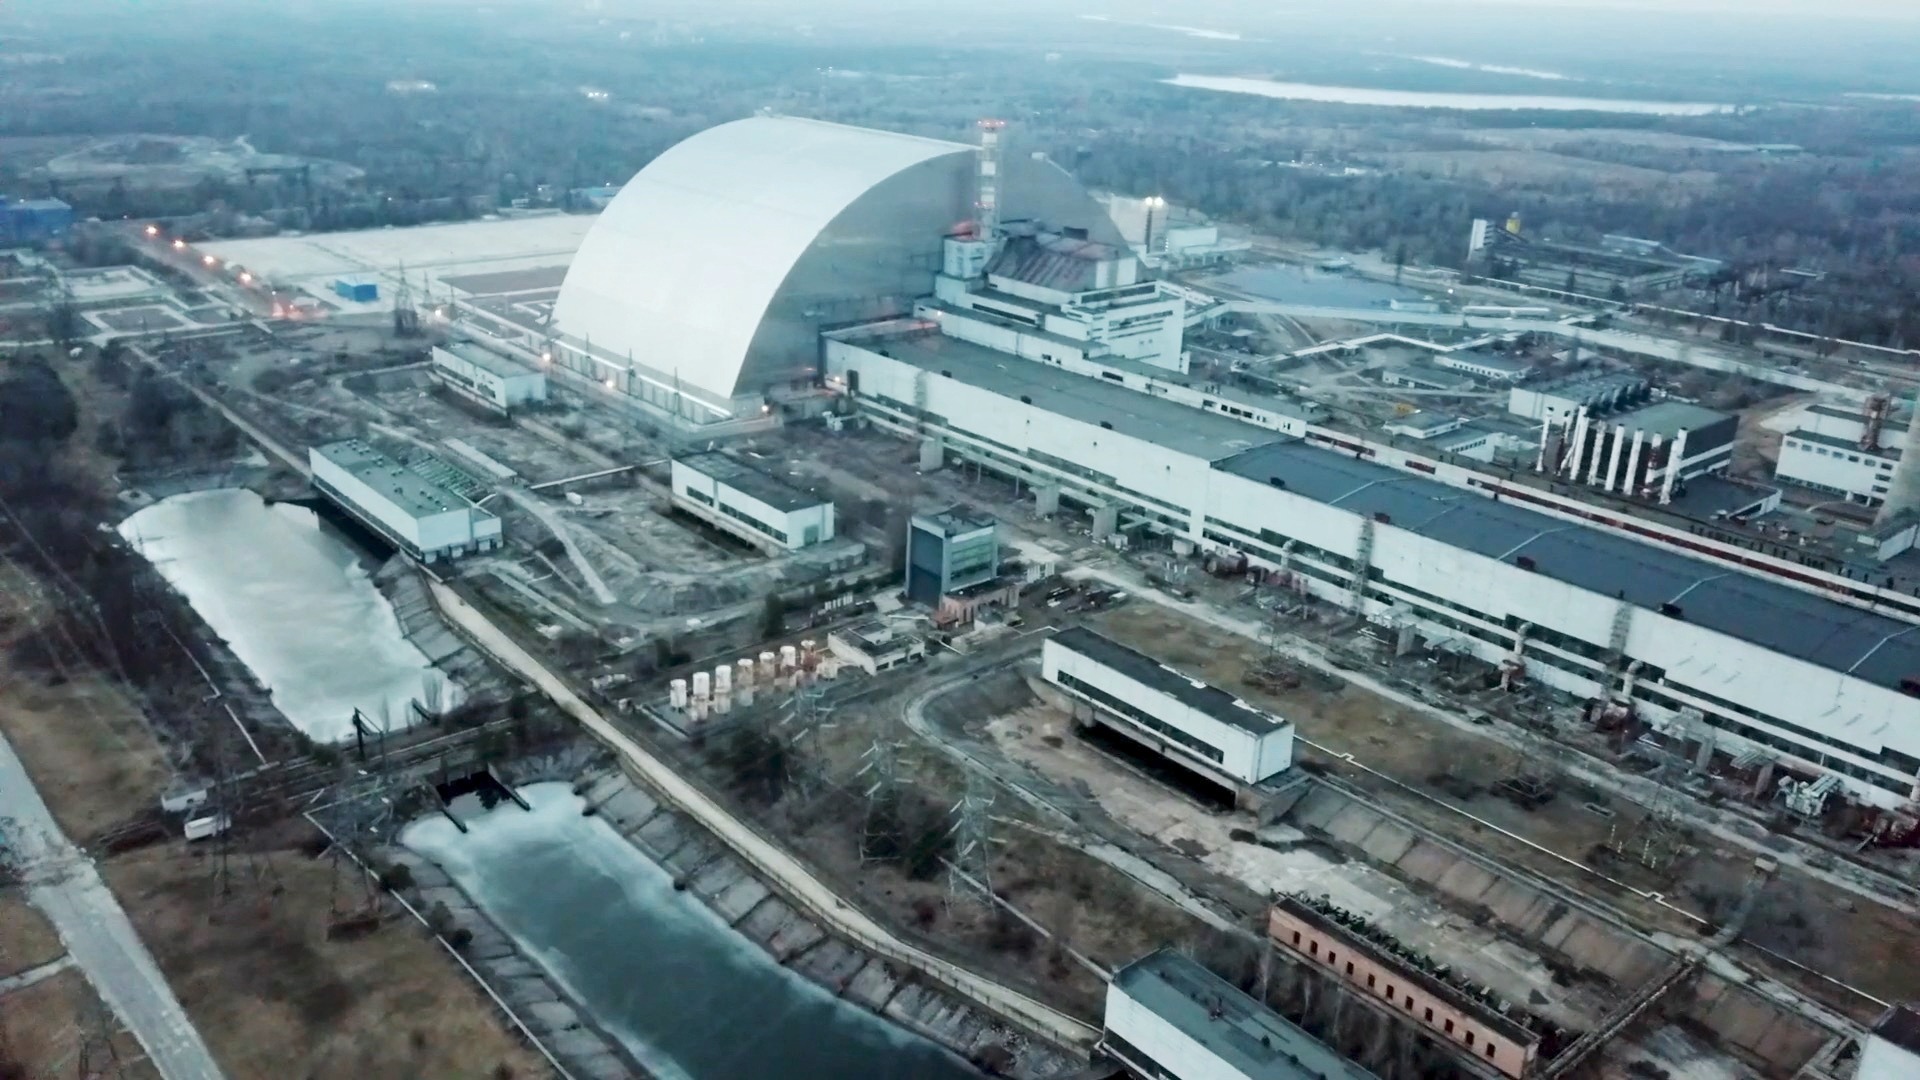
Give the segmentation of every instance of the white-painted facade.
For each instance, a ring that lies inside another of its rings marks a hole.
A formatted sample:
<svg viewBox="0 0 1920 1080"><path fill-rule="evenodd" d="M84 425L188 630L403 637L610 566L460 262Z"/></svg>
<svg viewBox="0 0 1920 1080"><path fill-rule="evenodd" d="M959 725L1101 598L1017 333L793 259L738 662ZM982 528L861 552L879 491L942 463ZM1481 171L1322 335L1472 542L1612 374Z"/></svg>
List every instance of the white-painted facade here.
<svg viewBox="0 0 1920 1080"><path fill-rule="evenodd" d="M434 376L451 389L502 413L547 401L547 380L544 373L523 366L471 343L460 342L432 348Z"/></svg>
<svg viewBox="0 0 1920 1080"><path fill-rule="evenodd" d="M1891 808L1913 800L1920 761L1920 701L1880 685L1393 526L1363 521L1347 510L1209 466L1210 460L1063 415L880 354L854 342L829 339L825 348L828 373L842 387L849 372L858 372L859 404L871 420L907 435L938 431L948 452L1031 483L1055 485L1071 503L1120 505L1205 549L1239 549L1261 567L1281 571L1302 591L1381 620L1406 618L1428 642L1450 641L1491 664L1522 657L1526 676L1583 698L1619 697L1660 728L1672 729L1684 709L1699 709L1709 730L1692 733L1730 751L1765 750L1808 773L1837 772L1857 799ZM1446 464L1422 462L1422 470L1463 487L1462 498L1485 497L1484 478ZM1368 534L1372 579L1356 591L1353 568L1363 534ZM1571 519L1580 503L1541 496L1532 500L1539 511ZM1632 671L1608 662L1619 630L1620 658ZM1673 539L1698 548L1711 546L1675 532ZM1374 459L1386 462L1394 451L1377 447ZM1642 534L1672 532L1636 522Z"/></svg>
<svg viewBox="0 0 1920 1080"><path fill-rule="evenodd" d="M1848 500L1876 506L1884 501L1900 454L1899 449L1862 450L1857 442L1812 431L1798 429L1783 436L1775 473L1776 479L1845 496Z"/></svg>
<svg viewBox="0 0 1920 1080"><path fill-rule="evenodd" d="M362 523L422 562L493 550L502 543L501 519L361 445L348 441L309 449L309 462L316 487Z"/></svg>
<svg viewBox="0 0 1920 1080"><path fill-rule="evenodd" d="M1187 766L1211 773L1223 773L1242 784L1256 784L1286 770L1292 763L1294 725L1217 690L1210 693L1222 707L1244 710L1250 725L1242 726L1221 720L1206 709L1177 698L1056 638L1042 643L1042 677L1066 693L1087 702L1161 746L1163 753ZM1157 670L1165 678L1187 681L1196 691L1207 691L1206 685L1162 665Z"/></svg>
<svg viewBox="0 0 1920 1080"><path fill-rule="evenodd" d="M671 467L671 489L675 502L754 545L771 550L795 550L831 539L835 536L835 508L830 500L782 500L783 506L745 489L759 486L726 479L701 466L697 457L693 460L675 460Z"/></svg>
<svg viewBox="0 0 1920 1080"><path fill-rule="evenodd" d="M1502 383L1516 383L1525 379L1532 369L1525 362L1481 353L1469 350L1436 353L1431 360L1434 365L1441 368L1458 371L1489 382Z"/></svg>

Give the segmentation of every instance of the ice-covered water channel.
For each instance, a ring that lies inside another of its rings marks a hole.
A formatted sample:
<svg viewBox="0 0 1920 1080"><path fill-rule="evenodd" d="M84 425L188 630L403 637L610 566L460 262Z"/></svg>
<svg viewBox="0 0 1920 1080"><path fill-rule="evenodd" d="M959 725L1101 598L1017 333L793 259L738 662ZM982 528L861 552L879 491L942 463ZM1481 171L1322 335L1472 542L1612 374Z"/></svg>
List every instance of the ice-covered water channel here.
<svg viewBox="0 0 1920 1080"><path fill-rule="evenodd" d="M329 743L350 737L356 707L377 727L385 719L395 728L407 726L410 700L451 704L455 691L404 636L391 606L374 585L366 556L310 510L290 504L270 505L250 490L220 489L173 496L141 509L123 522L119 531L142 552L269 690L287 720L316 740Z"/></svg>
<svg viewBox="0 0 1920 1080"><path fill-rule="evenodd" d="M532 813L506 802L490 811L461 814L472 831L463 834L445 818L424 819L403 830L401 842L444 868L479 906L647 1068L666 1080L734 1080L745 1077L779 1077L783 1080L954 1080L979 1076L956 1057L829 994L780 965L736 933L690 893L674 890L670 876L638 852L600 817L582 817L583 801L564 784L546 783L522 788Z"/></svg>

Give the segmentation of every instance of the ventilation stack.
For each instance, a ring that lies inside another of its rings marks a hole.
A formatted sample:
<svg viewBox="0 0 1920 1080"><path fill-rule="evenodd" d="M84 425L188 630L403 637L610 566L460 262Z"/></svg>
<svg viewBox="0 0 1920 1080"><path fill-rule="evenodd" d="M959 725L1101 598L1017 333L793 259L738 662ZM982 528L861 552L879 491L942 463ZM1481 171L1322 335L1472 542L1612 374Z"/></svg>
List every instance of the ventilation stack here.
<svg viewBox="0 0 1920 1080"><path fill-rule="evenodd" d="M1906 436L1902 444L1900 459L1893 473L1886 498L1876 518L1877 525L1885 523L1904 510L1920 509L1920 412L1916 412L1908 426Z"/></svg>
<svg viewBox="0 0 1920 1080"><path fill-rule="evenodd" d="M976 199L977 221L977 239L990 241L997 235L999 223L999 205L998 192L1001 133L1005 126L1005 121L994 119L983 119L978 122L980 137Z"/></svg>

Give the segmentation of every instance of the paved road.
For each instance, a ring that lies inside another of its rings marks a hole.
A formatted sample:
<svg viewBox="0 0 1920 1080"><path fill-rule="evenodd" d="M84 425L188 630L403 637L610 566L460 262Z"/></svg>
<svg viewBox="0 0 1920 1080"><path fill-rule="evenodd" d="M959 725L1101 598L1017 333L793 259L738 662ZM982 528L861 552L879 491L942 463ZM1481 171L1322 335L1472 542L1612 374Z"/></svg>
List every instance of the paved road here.
<svg viewBox="0 0 1920 1080"><path fill-rule="evenodd" d="M164 1080L219 1080L223 1075L143 944L90 860L65 837L6 739L0 736L0 819L7 820L8 842L16 851L27 882L28 898L54 925L74 962L86 973L97 993L139 1041Z"/></svg>
<svg viewBox="0 0 1920 1080"><path fill-rule="evenodd" d="M840 934L883 957L908 966L1005 1016L1068 1045L1090 1046L1099 1034L1088 1025L971 971L927 953L902 940L858 909L851 907L791 855L758 834L600 715L566 684L444 584L429 584L441 612L495 659L530 682L621 757L641 779L725 842L767 879Z"/></svg>

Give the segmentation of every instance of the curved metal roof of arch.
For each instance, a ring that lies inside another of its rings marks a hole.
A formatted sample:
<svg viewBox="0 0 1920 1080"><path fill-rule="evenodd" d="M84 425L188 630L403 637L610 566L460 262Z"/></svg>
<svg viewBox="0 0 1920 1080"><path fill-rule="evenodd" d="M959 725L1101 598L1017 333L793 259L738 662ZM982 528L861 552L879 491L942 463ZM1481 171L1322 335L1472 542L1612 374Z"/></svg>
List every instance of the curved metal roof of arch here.
<svg viewBox="0 0 1920 1080"><path fill-rule="evenodd" d="M557 330L568 338L591 343L595 352L633 360L723 401L735 395L759 323L795 264L834 220L876 185L916 165L947 155L972 153L965 144L797 118L757 117L720 125L684 139L643 168L602 213L570 266L553 314Z"/></svg>

